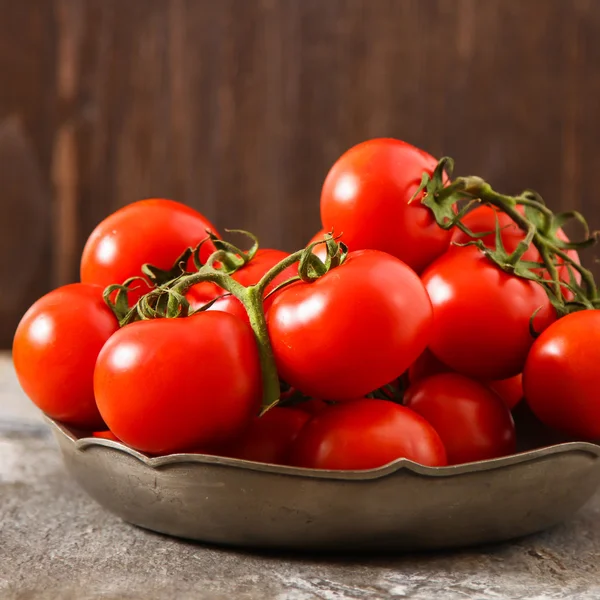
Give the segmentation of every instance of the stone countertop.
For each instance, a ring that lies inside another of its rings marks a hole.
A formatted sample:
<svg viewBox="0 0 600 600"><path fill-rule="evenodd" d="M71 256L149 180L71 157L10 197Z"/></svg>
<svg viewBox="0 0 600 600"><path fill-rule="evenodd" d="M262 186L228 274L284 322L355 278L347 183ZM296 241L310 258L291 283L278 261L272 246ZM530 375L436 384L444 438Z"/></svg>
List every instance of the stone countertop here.
<svg viewBox="0 0 600 600"><path fill-rule="evenodd" d="M569 598L597 600L600 596L600 493L570 521L548 532L511 543L457 552L370 557L314 557L258 552L237 551L176 540L129 526L95 504L68 478L53 440L38 413L19 389L8 354L0 354L0 599L6 600L52 599L63 600L188 600L313 600L446 599L546 599Z"/></svg>

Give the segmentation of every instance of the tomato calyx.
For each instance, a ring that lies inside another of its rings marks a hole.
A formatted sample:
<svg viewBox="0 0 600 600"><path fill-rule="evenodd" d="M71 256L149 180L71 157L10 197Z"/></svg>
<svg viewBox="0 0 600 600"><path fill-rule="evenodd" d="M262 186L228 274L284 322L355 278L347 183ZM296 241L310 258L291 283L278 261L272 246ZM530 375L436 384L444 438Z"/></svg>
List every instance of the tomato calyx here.
<svg viewBox="0 0 600 600"><path fill-rule="evenodd" d="M192 286L204 282L213 282L229 294L235 296L245 308L258 345L263 383L262 414L277 404L280 398L280 384L267 327L263 304L267 286L281 273L294 264L299 262L299 275L282 283L275 291L298 280L309 282L314 281L342 263L346 258L348 250L344 244L336 242L333 234L327 234L324 239L313 243L285 258L266 272L257 284L245 287L230 275L253 258L258 248L258 242L254 236L248 234L254 241L253 247L246 254L227 242L210 238L213 242L219 242L221 247L214 252L203 265L196 262L198 269L195 273L186 272L183 259L178 262L180 273L171 280L157 286L139 299L135 306L128 307L127 293L139 278L133 278L123 284L108 286L104 293L104 300L118 318L121 327L137 320L187 317L206 310L219 299L222 295L193 312L185 295ZM325 262L311 252L317 244L326 244L327 254ZM203 240L195 250L189 249L179 258L189 259L191 250L197 257ZM114 303L110 298L116 290L116 297Z"/></svg>
<svg viewBox="0 0 600 600"><path fill-rule="evenodd" d="M431 210L439 226L444 229L458 228L470 237L471 241L459 245L474 245L493 262L504 271L522 278L534 281L543 287L559 316L586 309L600 308L600 297L592 274L569 255L567 251L587 248L597 242L598 232L590 233L585 219L579 212L571 211L555 214L545 204L540 195L528 189L517 196L510 196L498 193L485 180L476 176L458 177L449 184L444 183L444 173L451 177L455 162L450 157L443 157L432 174L424 173L421 184L413 196L413 200L424 192L420 202ZM461 220L473 206L484 203L506 214L525 234L512 252L507 252L502 239L502 228L497 217L495 232L472 232ZM564 223L575 220L584 227L584 239L580 241L566 241L557 235ZM533 243L539 254L542 262L523 261L523 256ZM488 247L481 239L491 233L495 233L495 248ZM561 279L558 267L565 267L570 278L568 282ZM571 298L565 299L564 290L569 290Z"/></svg>

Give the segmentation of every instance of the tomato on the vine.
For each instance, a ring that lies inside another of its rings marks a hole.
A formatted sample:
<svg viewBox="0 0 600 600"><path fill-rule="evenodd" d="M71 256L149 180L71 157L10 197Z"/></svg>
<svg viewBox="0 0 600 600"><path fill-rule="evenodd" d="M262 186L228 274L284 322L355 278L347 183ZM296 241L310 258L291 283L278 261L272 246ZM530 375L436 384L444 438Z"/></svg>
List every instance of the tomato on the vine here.
<svg viewBox="0 0 600 600"><path fill-rule="evenodd" d="M98 354L105 343L118 329L118 322L103 300L103 289L98 286L76 283L58 288L39 299L23 316L16 331L13 344L13 361L20 384L27 395L44 413L54 419L79 428L90 430L101 428L103 423L94 399L93 382L94 368Z"/></svg>
<svg viewBox="0 0 600 600"><path fill-rule="evenodd" d="M190 318L167 318L135 322L121 329L111 337L98 356L94 377L94 389L99 410L111 431L122 441L135 449L154 454L183 451L193 448L208 448L229 442L244 430L258 410L261 397L261 374L258 351L254 335L248 324L236 317L223 312L205 312Z"/></svg>
<svg viewBox="0 0 600 600"><path fill-rule="evenodd" d="M309 413L298 408L274 407L261 416L255 417L246 431L228 449L224 454L230 457L259 462L284 465L289 463L289 455L293 444L301 430L310 418Z"/></svg>
<svg viewBox="0 0 600 600"><path fill-rule="evenodd" d="M81 261L81 281L105 287L112 284L120 284L129 278L142 275L141 267L147 263L165 270L172 268L177 259L187 247L194 247L207 237L207 229L217 234L215 228L203 215L186 205L167 199L148 199L131 203L111 214L96 227L86 242ZM134 285L129 296L133 302L151 289L142 280ZM216 248L210 240L201 247L200 257L204 262ZM191 259L187 266L191 270L195 270Z"/></svg>
<svg viewBox="0 0 600 600"><path fill-rule="evenodd" d="M412 410L387 400L358 399L331 406L311 419L301 431L292 449L291 462L294 466L309 468L340 470L362 470L380 467L400 458L405 458L427 466L443 466L447 464L446 452L439 435L428 422Z"/></svg>
<svg viewBox="0 0 600 600"><path fill-rule="evenodd" d="M410 203L421 182L423 173L432 174L437 163L435 158L411 145L396 139L382 138L369 140L355 146L342 155L329 171L323 186L321 196L321 215L323 227L327 231L333 230L343 234L343 240L351 250L372 249L382 250L402 260L419 273L448 248L452 233L439 227L429 209L420 203L420 196Z"/></svg>
<svg viewBox="0 0 600 600"><path fill-rule="evenodd" d="M433 326L429 348L442 362L458 372L479 379L495 380L508 378L521 373L529 350L534 340L530 328L530 321L535 312L533 327L538 334L556 319L556 312L542 286L535 282L509 274L499 268L476 247L452 248L429 267L422 278L433 305Z"/></svg>
<svg viewBox="0 0 600 600"><path fill-rule="evenodd" d="M426 292L418 276L404 263L392 256L376 250L349 252L345 262L311 283L298 282L280 291L266 317L274 355L281 378L290 385L309 396L331 400L344 400L363 396L395 379L404 372L426 347L431 333L431 306Z"/></svg>
<svg viewBox="0 0 600 600"><path fill-rule="evenodd" d="M404 397L405 405L419 414L430 423L439 435L446 449L449 464L457 464L494 458L514 453L516 449L516 440L514 424L510 411L498 395L481 383L455 373L441 373L421 380L410 386Z"/></svg>
<svg viewBox="0 0 600 600"><path fill-rule="evenodd" d="M553 324L538 337L529 352L523 376L523 382L526 401L537 417L547 425L575 437L590 440L600 440L600 379L598 368L600 361L600 310L584 310L566 316Z"/></svg>
<svg viewBox="0 0 600 600"><path fill-rule="evenodd" d="M462 223L469 228L471 232L476 233L491 232L487 235L479 238L488 248L496 249L496 232L497 222L501 230L501 237L504 248L508 253L512 253L524 238L525 234L516 224L508 214L488 205L482 205L471 211L461 219ZM540 263L542 259L539 252L532 243L523 255L522 260ZM455 228L452 237L452 243L463 244L468 243L474 239L458 228ZM562 259L559 259L558 273L561 280L570 283L570 275L569 270ZM580 263L578 252L574 249L564 250L575 263ZM565 242L569 242L569 239L562 229L558 229L556 237ZM545 278L550 279L548 272L543 267L539 269ZM581 276L578 272L573 271L577 282L581 282ZM524 209L522 205L518 205L516 209L524 215ZM563 294L567 296L571 293L563 288Z"/></svg>
<svg viewBox="0 0 600 600"><path fill-rule="evenodd" d="M245 309L238 299L231 295L226 295L223 289L211 282L202 282L191 287L185 295L192 310L197 310L215 298L225 295L211 305L207 310L228 312L248 321L248 316ZM246 287L257 284L260 280L270 269L289 256L286 252L274 249L259 249L251 260L245 265L232 274L232 278ZM268 296L278 285L298 275L298 268L296 264L289 267L279 274L265 289L266 298L263 304L264 311L267 312L274 300L277 293Z"/></svg>

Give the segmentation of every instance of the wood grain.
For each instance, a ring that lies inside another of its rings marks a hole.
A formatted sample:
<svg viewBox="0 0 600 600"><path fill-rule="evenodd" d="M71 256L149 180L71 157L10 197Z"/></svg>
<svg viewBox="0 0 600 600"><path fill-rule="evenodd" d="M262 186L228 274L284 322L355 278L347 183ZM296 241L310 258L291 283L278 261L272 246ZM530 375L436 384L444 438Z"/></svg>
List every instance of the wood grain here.
<svg viewBox="0 0 600 600"><path fill-rule="evenodd" d="M597 132L600 128L600 3L593 0L251 0L35 0L22 3L0 0L0 187L4 212L0 224L2 282L14 273L13 259L27 246L20 268L23 276L0 291L0 346L8 346L16 322L28 304L52 286L78 278L78 256L90 231L107 213L133 200L153 196L174 197L202 210L219 227L243 227L258 233L264 245L292 250L304 244L319 226L318 199L323 178L336 157L353 144L373 136L394 136L456 159L458 173L479 173L505 192L517 192L526 187L537 189L554 209L576 208L586 213L592 226L600 229L600 205L594 185L600 166ZM586 262L600 275L592 253Z"/></svg>

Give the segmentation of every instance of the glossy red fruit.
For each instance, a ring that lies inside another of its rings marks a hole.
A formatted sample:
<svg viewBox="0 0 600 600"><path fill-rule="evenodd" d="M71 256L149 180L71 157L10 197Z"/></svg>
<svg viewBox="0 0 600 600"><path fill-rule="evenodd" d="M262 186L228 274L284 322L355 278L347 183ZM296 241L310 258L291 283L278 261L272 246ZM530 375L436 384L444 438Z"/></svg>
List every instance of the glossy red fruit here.
<svg viewBox="0 0 600 600"><path fill-rule="evenodd" d="M420 203L420 197L410 202L420 184L424 173L432 174L437 163L435 158L411 145L396 139L383 138L369 140L354 146L339 158L328 173L321 194L321 218L325 231L333 230L343 234L343 240L351 250L374 249L384 251L402 260L419 273L448 248L452 233L439 227L429 209Z"/></svg>
<svg viewBox="0 0 600 600"><path fill-rule="evenodd" d="M405 458L424 465L433 466L443 466L447 464L445 450L440 437L429 423L410 409L385 400L359 399L331 406L311 419L300 432L292 451L291 461L293 465L308 468L339 470L362 470L380 467L399 458Z"/></svg>
<svg viewBox="0 0 600 600"><path fill-rule="evenodd" d="M523 376L524 391L527 402L534 413L546 425L579 439L600 441L600 310L585 310L565 316L549 327L535 341L528 356Z"/></svg>
<svg viewBox="0 0 600 600"><path fill-rule="evenodd" d="M280 292L266 317L274 355L280 376L285 382L309 396L331 400L344 400L363 396L395 379L404 372L426 347L431 333L431 306L419 277L401 261L385 253L373 250L350 252L345 262L312 283L298 282Z"/></svg>
<svg viewBox="0 0 600 600"><path fill-rule="evenodd" d="M112 284L119 284L131 277L142 275L141 268L145 263L167 270L172 267L177 259L187 247L194 247L207 236L207 229L216 234L216 229L203 215L188 206L171 200L161 199L148 199L129 204L111 214L96 227L86 242L81 261L81 279L83 283L97 284L104 288ZM137 283L138 289L131 291L130 298L132 302L151 289L142 282ZM211 241L201 246L200 259L205 261L215 248ZM195 270L191 259L187 269Z"/></svg>
<svg viewBox="0 0 600 600"><path fill-rule="evenodd" d="M535 312L533 326L536 332L541 332L556 319L556 314L543 287L536 283L505 272L498 267L478 249L472 246L451 249L431 265L423 275L422 279L432 301L434 322L429 348L437 358L453 370L478 379L494 380L512 377L522 372L528 352L534 340L530 328L530 321Z"/></svg>
<svg viewBox="0 0 600 600"><path fill-rule="evenodd" d="M500 457L516 452L516 440L514 424L510 411L498 395L482 384L456 373L442 373L424 379L409 387L404 397L405 405L419 414L430 423L439 435L446 449L449 464L458 464Z"/></svg>
<svg viewBox="0 0 600 600"><path fill-rule="evenodd" d="M90 430L102 428L104 424L96 406L93 387L93 376L96 360L103 345L118 329L117 320L102 299L103 288L97 286L76 283L61 287L42 297L24 315L15 333L12 358L19 381L26 394L44 413L54 419L81 429Z"/></svg>
<svg viewBox="0 0 600 600"><path fill-rule="evenodd" d="M135 449L152 454L161 454L185 451L192 448L213 448L230 442L243 432L258 411L261 398L261 373L257 346L251 327L242 320L223 312L205 312L190 318L159 319L135 322L119 330L104 347L98 357L94 377L94 388L99 409L110 430L122 441Z"/></svg>
<svg viewBox="0 0 600 600"><path fill-rule="evenodd" d="M509 409L513 409L522 399L524 396L522 380L522 374L517 375L507 379L487 382L488 387L489 387L500 396Z"/></svg>

